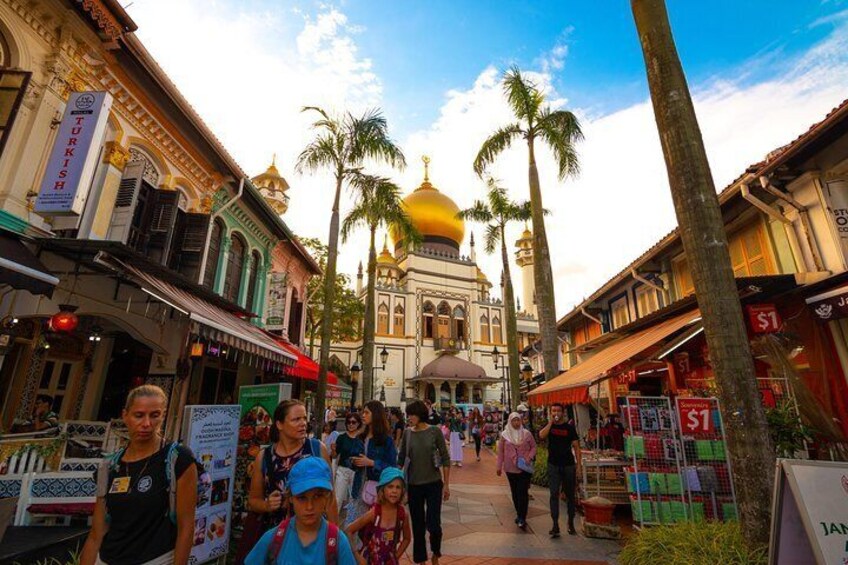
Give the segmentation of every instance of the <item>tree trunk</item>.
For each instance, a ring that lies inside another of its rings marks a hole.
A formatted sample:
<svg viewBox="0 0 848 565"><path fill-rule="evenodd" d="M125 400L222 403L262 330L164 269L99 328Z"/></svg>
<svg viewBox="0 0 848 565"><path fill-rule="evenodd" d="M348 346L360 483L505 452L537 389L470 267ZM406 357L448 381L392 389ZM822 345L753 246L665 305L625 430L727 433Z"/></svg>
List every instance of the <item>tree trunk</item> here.
<svg viewBox="0 0 848 565"><path fill-rule="evenodd" d="M536 300L546 380L551 380L559 374L559 344L557 326L553 278L544 220L544 210L535 155L533 137L528 137L529 159L529 179L533 234L534 264L534 276L536 288Z"/></svg>
<svg viewBox="0 0 848 565"><path fill-rule="evenodd" d="M505 226L501 223L501 250L504 273L504 295L506 326L509 372L508 378L511 390L511 396L510 411L515 411L519 402L520 377L516 309L513 286L511 276L510 266L506 243Z"/></svg>
<svg viewBox="0 0 848 565"><path fill-rule="evenodd" d="M339 234L340 212L340 198L343 180L342 172L338 171L336 175L336 189L331 217L328 241L328 253L324 284L324 300L321 333L321 337L317 391L315 406L315 417L318 424L323 424L327 393L327 377L334 320L334 311L332 306L335 298L335 287Z"/></svg>
<svg viewBox="0 0 848 565"><path fill-rule="evenodd" d="M632 0L631 5L644 56L649 86L683 246L692 275L718 389L739 506L743 536L750 547L767 544L769 539L769 514L774 468L774 458L755 376L753 363L728 249L728 245L720 208L699 127L682 67L676 50L663 0Z"/></svg>
<svg viewBox="0 0 848 565"><path fill-rule="evenodd" d="M374 392L372 388L372 381L374 373L374 349L376 325L376 294L375 290L376 266L376 248L375 244L376 226L370 226L370 242L367 269L367 282L362 351L363 360L362 371L362 404L374 398Z"/></svg>

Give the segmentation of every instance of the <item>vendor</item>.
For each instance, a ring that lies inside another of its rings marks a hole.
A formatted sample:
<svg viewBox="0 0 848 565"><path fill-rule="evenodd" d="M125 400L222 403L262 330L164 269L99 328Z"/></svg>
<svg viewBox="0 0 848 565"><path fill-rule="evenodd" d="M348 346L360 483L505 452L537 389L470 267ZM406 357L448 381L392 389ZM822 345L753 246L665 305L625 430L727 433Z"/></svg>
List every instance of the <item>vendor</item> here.
<svg viewBox="0 0 848 565"><path fill-rule="evenodd" d="M607 414L607 420L605 424L601 429L601 444L604 449L609 449L617 451L624 451L624 427L618 420L618 415L614 413Z"/></svg>
<svg viewBox="0 0 848 565"><path fill-rule="evenodd" d="M31 419L27 422L12 427L12 433L19 433L43 431L58 428L59 424L59 417L53 410L54 399L50 395L40 394L36 397Z"/></svg>

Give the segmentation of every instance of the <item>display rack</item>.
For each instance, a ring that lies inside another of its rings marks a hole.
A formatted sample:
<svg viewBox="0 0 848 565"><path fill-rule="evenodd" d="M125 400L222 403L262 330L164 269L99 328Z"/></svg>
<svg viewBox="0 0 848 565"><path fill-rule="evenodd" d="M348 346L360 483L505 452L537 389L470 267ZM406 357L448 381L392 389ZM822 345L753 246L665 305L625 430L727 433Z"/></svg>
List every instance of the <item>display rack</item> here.
<svg viewBox="0 0 848 565"><path fill-rule="evenodd" d="M619 459L593 456L585 453L582 460L583 480L580 486L580 497L585 500L594 496L603 497L618 505L626 505L631 503L625 480L625 467L629 464Z"/></svg>

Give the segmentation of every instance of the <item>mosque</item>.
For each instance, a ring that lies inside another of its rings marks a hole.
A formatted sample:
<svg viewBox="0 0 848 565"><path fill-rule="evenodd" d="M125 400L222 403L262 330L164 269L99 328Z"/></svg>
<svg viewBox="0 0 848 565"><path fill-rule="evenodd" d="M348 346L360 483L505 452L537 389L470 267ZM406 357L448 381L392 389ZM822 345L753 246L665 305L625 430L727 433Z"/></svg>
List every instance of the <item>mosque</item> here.
<svg viewBox="0 0 848 565"><path fill-rule="evenodd" d="M502 403L508 393L504 384L508 364L506 338L505 306L501 298L492 293L493 285L478 265L473 232L470 236L467 252L463 253L466 234L465 222L457 217L460 208L449 196L436 188L429 180L429 158L424 157L424 178L420 186L404 198L403 203L407 213L424 240L415 250L408 249L392 229L377 259L376 288L376 332L373 375L359 375L361 380L372 378L374 395L388 406L400 406L411 398L427 398L443 405ZM516 267L511 269L514 280L521 276L523 289L518 315L519 351L534 342L538 334L538 321L535 313L532 240L531 232L526 229L516 244ZM331 363L337 367L361 366L361 341L331 344ZM363 302L367 299L361 262L355 290Z"/></svg>

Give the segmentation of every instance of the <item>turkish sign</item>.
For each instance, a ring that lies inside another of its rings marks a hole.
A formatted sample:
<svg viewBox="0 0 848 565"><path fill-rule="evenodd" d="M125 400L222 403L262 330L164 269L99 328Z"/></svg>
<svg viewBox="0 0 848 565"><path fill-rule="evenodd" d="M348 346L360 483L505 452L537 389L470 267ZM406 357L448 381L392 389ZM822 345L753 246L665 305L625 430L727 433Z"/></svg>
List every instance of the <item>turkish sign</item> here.
<svg viewBox="0 0 848 565"><path fill-rule="evenodd" d="M782 321L775 305L771 304L758 304L756 305L746 305L746 310L751 331L756 334L775 333L779 331L782 325Z"/></svg>
<svg viewBox="0 0 848 565"><path fill-rule="evenodd" d="M848 317L848 287L843 287L806 299L806 302L812 309L814 317L820 321L825 322L842 318Z"/></svg>
<svg viewBox="0 0 848 565"><path fill-rule="evenodd" d="M271 331L278 331L284 329L284 321L286 301L286 274L281 272L269 272L267 279L267 296L265 314L264 318L265 322L265 329Z"/></svg>
<svg viewBox="0 0 848 565"><path fill-rule="evenodd" d="M845 565L848 561L848 462L838 462L790 460L780 460L775 478L775 484L772 507L771 539L769 557L769 565L792 565L800 563L816 563L820 565Z"/></svg>
<svg viewBox="0 0 848 565"><path fill-rule="evenodd" d="M711 415L711 403L709 399L693 398L677 398L677 405L680 425L682 433L686 434L703 433L708 434L715 431L713 419Z"/></svg>
<svg viewBox="0 0 848 565"><path fill-rule="evenodd" d="M190 563L201 563L213 560L227 555L230 536L234 477L240 407L236 405L194 405L185 407L184 411L182 437L186 446L190 448L195 457L203 466L211 481L199 485Z"/></svg>
<svg viewBox="0 0 848 565"><path fill-rule="evenodd" d="M97 164L112 101L111 95L106 92L75 92L70 95L46 168L34 210L39 214L62 215L78 215L82 213Z"/></svg>

